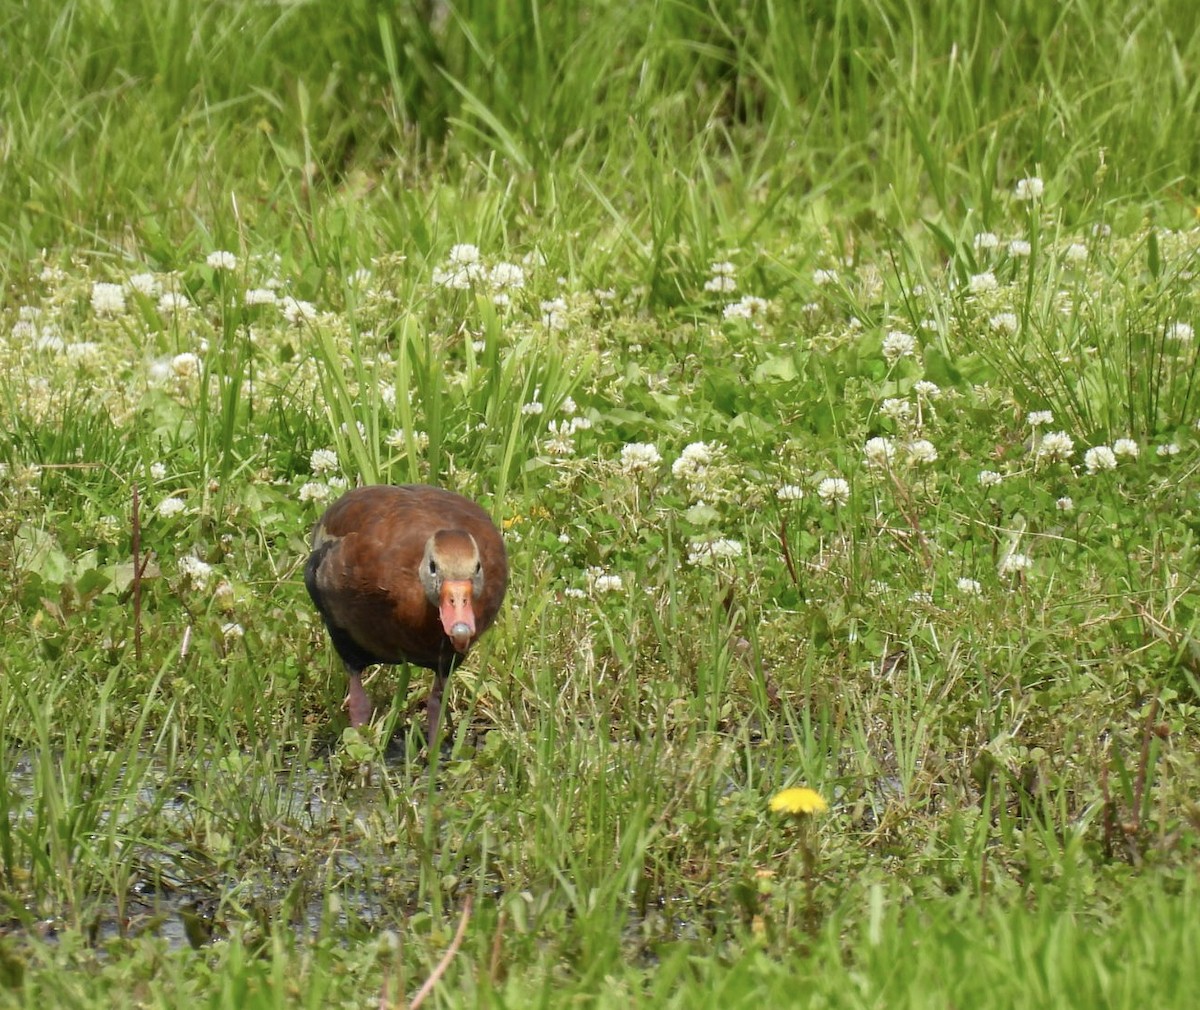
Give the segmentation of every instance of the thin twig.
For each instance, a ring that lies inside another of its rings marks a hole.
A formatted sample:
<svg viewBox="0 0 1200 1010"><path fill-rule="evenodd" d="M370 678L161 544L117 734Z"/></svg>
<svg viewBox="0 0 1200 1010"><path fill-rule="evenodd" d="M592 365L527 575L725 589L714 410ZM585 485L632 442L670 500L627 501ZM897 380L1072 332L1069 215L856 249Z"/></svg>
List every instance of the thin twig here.
<svg viewBox="0 0 1200 1010"><path fill-rule="evenodd" d="M1140 830L1142 801L1145 787L1150 754L1151 739L1159 708L1159 700L1156 694L1152 701L1145 720L1143 732L1142 744L1134 790L1134 806L1132 819L1135 830Z"/></svg>
<svg viewBox="0 0 1200 1010"><path fill-rule="evenodd" d="M1102 820L1104 853L1107 859L1111 859L1114 852L1114 841L1116 834L1116 824L1115 807L1111 797L1109 785L1109 769L1110 759L1106 752L1100 771L1100 784L1103 808L1103 816Z"/></svg>
<svg viewBox="0 0 1200 1010"><path fill-rule="evenodd" d="M895 501L905 519L915 535L922 554L922 558L927 569L932 568L933 561L929 544L922 530L908 489L902 483L894 472L889 468L888 473L896 492Z"/></svg>
<svg viewBox="0 0 1200 1010"><path fill-rule="evenodd" d="M786 515L780 514L780 530L779 535L784 561L789 574L797 588L801 588L800 578L792 558L789 546L787 532L787 520Z"/></svg>
<svg viewBox="0 0 1200 1010"><path fill-rule="evenodd" d="M501 961L504 929L506 925L506 913L502 910L499 915L493 941L489 964L489 980L493 986L497 986L500 981Z"/></svg>
<svg viewBox="0 0 1200 1010"><path fill-rule="evenodd" d="M464 901L462 917L455 935L449 946L438 964L412 1000L409 1010L416 1010L430 993L435 985L444 974L462 942L472 912L472 898L469 894Z"/></svg>

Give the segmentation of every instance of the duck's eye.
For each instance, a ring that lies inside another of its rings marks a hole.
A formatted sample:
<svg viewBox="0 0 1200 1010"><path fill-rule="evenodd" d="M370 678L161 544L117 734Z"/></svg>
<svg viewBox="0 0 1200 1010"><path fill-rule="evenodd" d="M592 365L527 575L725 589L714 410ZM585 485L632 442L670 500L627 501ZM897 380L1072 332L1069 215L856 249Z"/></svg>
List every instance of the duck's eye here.
<svg viewBox="0 0 1200 1010"><path fill-rule="evenodd" d="M475 575L481 574L482 568L481 562L477 562L475 570Z"/></svg>
<svg viewBox="0 0 1200 1010"><path fill-rule="evenodd" d="M437 565L436 560L430 559L428 567L430 574L437 574Z"/></svg>

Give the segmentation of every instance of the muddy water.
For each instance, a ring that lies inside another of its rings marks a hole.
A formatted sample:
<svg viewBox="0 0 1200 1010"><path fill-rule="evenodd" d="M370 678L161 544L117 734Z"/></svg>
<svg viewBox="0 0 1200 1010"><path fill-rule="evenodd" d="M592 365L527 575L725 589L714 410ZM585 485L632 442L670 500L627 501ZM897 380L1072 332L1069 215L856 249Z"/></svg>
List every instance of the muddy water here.
<svg viewBox="0 0 1200 1010"><path fill-rule="evenodd" d="M282 913L303 933L386 918L368 885L381 869L393 874L417 867L375 866L352 849L355 828L385 801L381 788L308 767L290 770L272 781L246 781L246 797L266 796L271 818L240 835L236 825L211 837L213 850L199 843L207 832L229 820L193 795L193 775L170 774L150 760L136 760L138 785L130 791L123 768L110 795L111 809L94 812L95 831L78 842L70 862L80 878L96 880L80 907L64 907L74 890L42 881L39 897L20 887L31 880L29 848L46 842L46 832L68 830L58 825L37 826L38 818L49 817L39 791L38 759L22 754L6 761L0 808L6 811L15 866L3 866L7 908L0 904L0 933L34 934L51 941L65 928L81 927L94 942L150 934L164 939L170 947L201 946L240 924L265 926ZM410 775L397 758L375 772ZM58 821L71 821L74 811L62 811ZM330 883L337 894L330 900Z"/></svg>

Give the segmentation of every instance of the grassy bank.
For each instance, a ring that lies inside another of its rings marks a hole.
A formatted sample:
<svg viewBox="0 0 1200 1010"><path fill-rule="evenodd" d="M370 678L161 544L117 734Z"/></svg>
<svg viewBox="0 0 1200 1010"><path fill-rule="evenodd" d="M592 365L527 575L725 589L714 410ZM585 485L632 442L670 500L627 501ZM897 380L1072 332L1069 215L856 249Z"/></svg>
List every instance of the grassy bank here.
<svg viewBox="0 0 1200 1010"><path fill-rule="evenodd" d="M439 1006L812 1003L831 1006L1190 1005L1197 933L1197 432L1196 13L1190 3L1038 6L1013 0L972 16L902 4L418 5L125 5L8 12L2 85L0 395L9 423L0 442L0 670L0 1001L61 1005L370 1006L413 1000L427 978ZM301 584L309 529L330 499L358 481L432 481L479 498L504 527L514 576L505 613L450 684L453 742L432 769L407 733L428 683L386 670L369 684L386 717L365 733L345 729L344 677ZM812 818L770 812L769 797L795 784L816 788L831 809Z"/></svg>

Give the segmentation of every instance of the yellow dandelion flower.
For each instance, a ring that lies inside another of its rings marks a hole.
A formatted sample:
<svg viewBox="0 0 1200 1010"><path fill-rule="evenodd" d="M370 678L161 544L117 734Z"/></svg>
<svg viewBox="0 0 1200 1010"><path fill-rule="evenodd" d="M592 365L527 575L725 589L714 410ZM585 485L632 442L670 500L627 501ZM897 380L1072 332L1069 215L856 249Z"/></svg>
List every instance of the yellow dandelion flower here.
<svg viewBox="0 0 1200 1010"><path fill-rule="evenodd" d="M810 815L827 811L828 805L825 799L815 790L805 787L795 787L783 790L772 797L769 806L772 811L793 815Z"/></svg>

